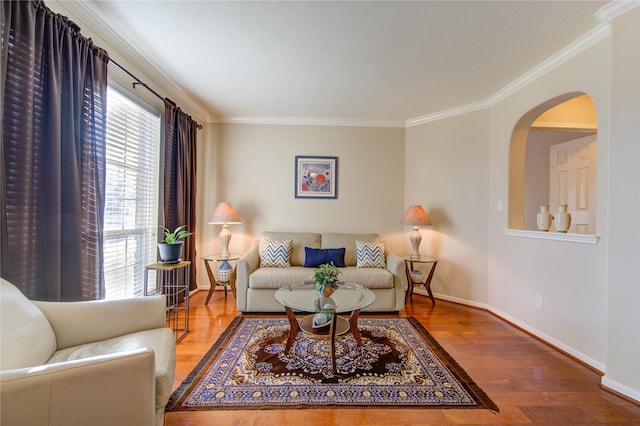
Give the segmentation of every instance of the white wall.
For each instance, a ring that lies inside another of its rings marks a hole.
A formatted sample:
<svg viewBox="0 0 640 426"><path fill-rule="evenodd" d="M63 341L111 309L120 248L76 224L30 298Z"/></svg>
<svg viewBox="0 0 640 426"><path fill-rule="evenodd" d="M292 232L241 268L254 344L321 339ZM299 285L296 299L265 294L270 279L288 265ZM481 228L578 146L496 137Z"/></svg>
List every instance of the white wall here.
<svg viewBox="0 0 640 426"><path fill-rule="evenodd" d="M208 165L218 166L218 173L198 183L199 212L201 235L198 250L200 254L219 251L218 226L204 224L218 201L229 201L243 220L242 225L230 225L231 234L230 251L243 253L262 231L275 230L281 231L342 232L376 232L382 235L385 243L394 251L403 252L405 236L408 244L408 234L404 234L400 221L405 210L403 185L404 173L404 128L384 128L227 124L207 125L205 132L207 141L211 133L216 133L217 148L200 149L199 173L209 173ZM337 199L296 199L294 195L295 155L338 156ZM204 271L199 271L198 286L209 286Z"/></svg>
<svg viewBox="0 0 640 426"><path fill-rule="evenodd" d="M614 21L612 39L611 120L609 144L610 159L609 200L609 221L606 230L608 235L607 274L608 293L602 308L608 310L607 333L607 368L603 384L640 401L640 6Z"/></svg>
<svg viewBox="0 0 640 426"><path fill-rule="evenodd" d="M606 298L606 234L597 245L590 245L507 236L502 231L507 225L507 215L496 212L491 203L489 226L489 305L495 310L598 368L604 369L606 361L606 333L607 311L603 303ZM509 175L508 164L510 143L514 126L525 113L550 99L569 92L585 92L591 96L596 106L599 128L606 134L609 124L609 73L610 41L606 39L530 84L491 109L491 161L490 200L507 200ZM606 209L607 152L608 140L606 135L599 139L598 162L598 197L597 228L601 232L607 220ZM534 303L536 294L544 297L544 310L536 310Z"/></svg>
<svg viewBox="0 0 640 426"><path fill-rule="evenodd" d="M487 303L487 246L489 147L489 113L485 110L406 129L406 153L405 194L406 204L422 204L429 215L433 225L424 230L420 253L440 259L432 283L432 291L456 298L483 303Z"/></svg>

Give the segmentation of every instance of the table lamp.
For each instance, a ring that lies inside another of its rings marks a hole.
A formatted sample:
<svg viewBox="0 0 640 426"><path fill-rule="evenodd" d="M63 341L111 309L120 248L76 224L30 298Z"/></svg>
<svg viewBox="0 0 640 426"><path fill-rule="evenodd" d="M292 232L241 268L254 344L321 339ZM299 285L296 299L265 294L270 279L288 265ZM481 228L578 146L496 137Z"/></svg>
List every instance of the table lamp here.
<svg viewBox="0 0 640 426"><path fill-rule="evenodd" d="M422 206L418 205L409 206L402 219L401 223L404 225L410 225L414 227L410 235L410 240L412 248L411 259L420 259L419 247L422 239L418 226L430 225L431 223L429 218Z"/></svg>
<svg viewBox="0 0 640 426"><path fill-rule="evenodd" d="M228 228L228 224L240 224L241 220L229 202L220 202L216 207L208 222L210 224L223 225L219 235L222 249L221 250L221 259L227 259L230 255L228 248L229 242L231 238L231 233Z"/></svg>

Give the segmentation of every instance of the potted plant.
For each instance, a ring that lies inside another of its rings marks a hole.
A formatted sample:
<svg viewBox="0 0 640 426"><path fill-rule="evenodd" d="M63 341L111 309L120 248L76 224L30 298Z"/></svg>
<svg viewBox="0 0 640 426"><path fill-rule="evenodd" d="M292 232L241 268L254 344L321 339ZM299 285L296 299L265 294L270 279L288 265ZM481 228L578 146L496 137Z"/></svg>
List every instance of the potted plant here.
<svg viewBox="0 0 640 426"><path fill-rule="evenodd" d="M162 243L158 243L158 247L161 261L164 263L176 263L180 261L182 249L184 243L182 240L193 233L186 231L186 224L178 227L173 231L163 226L164 236L164 240Z"/></svg>
<svg viewBox="0 0 640 426"><path fill-rule="evenodd" d="M315 280L315 290L322 294L323 296L328 297L338 288L338 277L340 272L336 266L332 262L319 265L310 277Z"/></svg>
<svg viewBox="0 0 640 426"><path fill-rule="evenodd" d="M317 313L314 315L312 327L317 329L329 326L336 306L334 301L330 297L338 287L338 277L341 273L332 261L331 263L320 264L314 271L310 278L315 279L315 289L317 292L317 297L314 303L315 309Z"/></svg>

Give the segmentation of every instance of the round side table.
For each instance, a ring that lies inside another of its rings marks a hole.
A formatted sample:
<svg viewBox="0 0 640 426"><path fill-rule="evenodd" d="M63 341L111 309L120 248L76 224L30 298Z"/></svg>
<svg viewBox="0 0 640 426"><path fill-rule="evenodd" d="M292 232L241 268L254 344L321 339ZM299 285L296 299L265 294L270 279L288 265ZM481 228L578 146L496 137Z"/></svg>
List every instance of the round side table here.
<svg viewBox="0 0 640 426"><path fill-rule="evenodd" d="M205 305L209 303L211 297L217 285L224 287L225 297L227 296L227 286L230 287L235 299L236 291L235 287L236 269L236 265L228 262L237 260L242 256L234 254L224 257L220 254L215 254L202 257L205 265L210 283L210 288L205 301ZM211 261L217 263L217 279L210 265Z"/></svg>
<svg viewBox="0 0 640 426"><path fill-rule="evenodd" d="M433 305L435 305L435 300L431 288L431 282L439 259L436 259L424 256L417 257L407 256L403 256L405 263L406 272L408 283L408 288L405 297L405 303L412 297L415 283L412 274L414 263L431 264L431 269L424 283L424 286L431 300Z"/></svg>

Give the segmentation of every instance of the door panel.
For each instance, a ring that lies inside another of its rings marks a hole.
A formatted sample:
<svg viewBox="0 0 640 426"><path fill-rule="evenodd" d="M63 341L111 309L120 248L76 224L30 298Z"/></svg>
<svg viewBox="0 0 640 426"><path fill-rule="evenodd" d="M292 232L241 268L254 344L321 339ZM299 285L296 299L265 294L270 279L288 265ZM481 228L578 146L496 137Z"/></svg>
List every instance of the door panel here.
<svg viewBox="0 0 640 426"><path fill-rule="evenodd" d="M557 204L567 204L572 217L569 233L595 234L596 167L597 163L597 135L591 135L559 144L550 147L550 204L551 212L557 212Z"/></svg>

